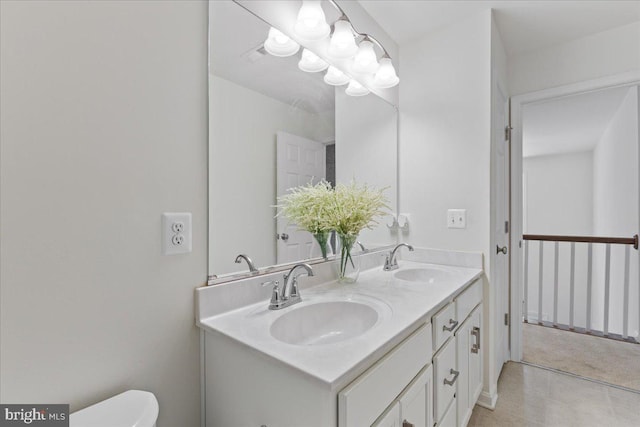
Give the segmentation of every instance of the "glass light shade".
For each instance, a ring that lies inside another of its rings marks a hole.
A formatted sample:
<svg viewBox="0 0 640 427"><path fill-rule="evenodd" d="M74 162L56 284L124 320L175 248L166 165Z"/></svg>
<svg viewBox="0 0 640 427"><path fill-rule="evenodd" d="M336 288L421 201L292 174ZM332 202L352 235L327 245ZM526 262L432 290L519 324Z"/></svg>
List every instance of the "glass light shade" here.
<svg viewBox="0 0 640 427"><path fill-rule="evenodd" d="M324 70L328 68L329 64L314 53L307 49L303 49L301 60L298 63L299 68L303 71L308 72L319 72Z"/></svg>
<svg viewBox="0 0 640 427"><path fill-rule="evenodd" d="M354 80L349 81L349 85L345 91L347 95L354 96L363 96L369 94L370 92L368 89L363 86L358 82Z"/></svg>
<svg viewBox="0 0 640 427"><path fill-rule="evenodd" d="M396 74L395 70L393 66L390 58L381 58L380 63L378 70L375 75L373 84L377 87L382 88L389 88L395 86L399 83L399 79Z"/></svg>
<svg viewBox="0 0 640 427"><path fill-rule="evenodd" d="M334 31L330 41L328 52L329 56L336 59L346 59L355 55L358 51L358 47L355 41L354 35L351 29L351 24L345 20L338 20L334 25Z"/></svg>
<svg viewBox="0 0 640 427"><path fill-rule="evenodd" d="M320 0L303 0L303 3L298 13L297 20L294 26L295 33L300 37L307 40L319 40L327 36L330 32L330 28L326 21L325 15L322 9Z"/></svg>
<svg viewBox="0 0 640 427"><path fill-rule="evenodd" d="M354 59L353 70L360 73L375 73L379 66L372 42L368 40L362 40L359 45L358 51Z"/></svg>
<svg viewBox="0 0 640 427"><path fill-rule="evenodd" d="M298 52L300 45L275 28L271 27L269 31L268 38L264 43L265 50L271 55L279 57L286 57L291 56Z"/></svg>
<svg viewBox="0 0 640 427"><path fill-rule="evenodd" d="M329 66L328 70L324 77L324 82L330 85L337 86L343 85L349 83L350 78L341 71L333 66Z"/></svg>

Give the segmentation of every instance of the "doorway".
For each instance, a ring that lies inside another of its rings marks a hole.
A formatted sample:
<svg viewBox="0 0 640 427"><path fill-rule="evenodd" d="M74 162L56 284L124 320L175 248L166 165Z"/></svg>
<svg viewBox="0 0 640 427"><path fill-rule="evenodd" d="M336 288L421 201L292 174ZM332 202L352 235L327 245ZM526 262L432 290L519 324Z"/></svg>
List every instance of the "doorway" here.
<svg viewBox="0 0 640 427"><path fill-rule="evenodd" d="M515 97L511 100L514 131L512 149L513 224L512 295L512 360L553 364L553 360L569 348L569 343L578 337L569 331L619 338L636 343L640 326L640 295L638 275L640 257L633 247L633 235L638 233L638 212L640 208L638 197L640 153L638 147L638 78L628 74ZM583 135L578 138L562 133L569 123L582 121L580 131L598 127L600 111L607 103L612 105L612 111L591 142ZM625 127L627 134L633 134L631 148L619 146L621 139L630 138L612 118L626 115L635 116L635 122ZM595 236L623 238L624 242L590 242L576 237L591 237ZM592 336L581 336L592 340L589 349L569 351L571 356L596 353ZM579 98L592 100L571 112L564 111L571 104L578 105ZM637 344L617 343L629 346L640 355L640 348ZM542 351L536 355L535 346L530 346L537 340ZM610 142L601 142L607 138L618 143L612 150ZM549 351L554 340L558 342L559 349ZM606 364L616 363L611 358L601 357ZM563 370L571 368L576 362L561 365ZM623 164L631 164L631 172L623 170ZM553 119L540 120L545 114ZM592 146L579 146L589 141ZM550 326L546 332L540 325Z"/></svg>

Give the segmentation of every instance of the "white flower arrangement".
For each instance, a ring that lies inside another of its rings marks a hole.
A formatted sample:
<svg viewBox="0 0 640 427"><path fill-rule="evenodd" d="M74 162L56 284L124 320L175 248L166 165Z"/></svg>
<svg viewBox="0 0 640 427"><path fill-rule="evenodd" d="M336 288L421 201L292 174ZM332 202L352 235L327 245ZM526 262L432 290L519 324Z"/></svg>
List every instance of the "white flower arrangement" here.
<svg viewBox="0 0 640 427"><path fill-rule="evenodd" d="M348 262L355 268L351 253L351 249L362 229L367 228L371 229L376 222L375 217L386 215L389 207L383 193L385 189L375 189L365 185L359 186L353 180L349 185L339 184L333 189L329 183L323 180L318 183L293 188L289 194L279 197L277 207L281 209L278 214L284 214L301 229L311 232L319 243L324 258L326 259L328 234L331 230L335 230L341 241L339 278L345 281Z"/></svg>
<svg viewBox="0 0 640 427"><path fill-rule="evenodd" d="M374 218L386 215L389 207L383 193L386 188L382 189L371 188L365 184L360 187L353 181L348 185L338 184L334 190L333 194L334 204L333 208L328 210L329 217L328 222L335 231L339 234L356 237L364 228L371 229L377 222Z"/></svg>
<svg viewBox="0 0 640 427"><path fill-rule="evenodd" d="M386 189L374 189L365 184L360 186L353 180L349 185L339 184L333 189L330 183L323 180L315 185L311 183L290 189L290 193L278 198L278 203L276 207L280 209L278 215L283 214L302 229L314 234L334 230L341 235L356 236L362 229L367 228L371 229L377 222L374 218L386 215L389 207L383 193Z"/></svg>
<svg viewBox="0 0 640 427"><path fill-rule="evenodd" d="M332 229L329 219L330 215L328 211L333 208L333 190L330 183L323 180L315 185L311 183L304 186L296 187L290 189L290 193L278 198L278 205L275 207L280 209L278 215L283 214L291 221L297 225L299 229L308 231L314 234L328 232Z"/></svg>

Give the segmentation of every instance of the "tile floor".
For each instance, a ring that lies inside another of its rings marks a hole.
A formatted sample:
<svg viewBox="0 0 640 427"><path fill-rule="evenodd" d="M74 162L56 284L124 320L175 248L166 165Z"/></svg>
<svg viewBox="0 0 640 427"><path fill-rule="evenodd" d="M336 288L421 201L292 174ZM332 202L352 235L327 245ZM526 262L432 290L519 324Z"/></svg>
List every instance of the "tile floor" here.
<svg viewBox="0 0 640 427"><path fill-rule="evenodd" d="M640 427L640 393L626 391L540 368L519 363L509 362L504 367L498 383L498 400L495 411L476 406L468 426L507 427L529 426L570 427Z"/></svg>

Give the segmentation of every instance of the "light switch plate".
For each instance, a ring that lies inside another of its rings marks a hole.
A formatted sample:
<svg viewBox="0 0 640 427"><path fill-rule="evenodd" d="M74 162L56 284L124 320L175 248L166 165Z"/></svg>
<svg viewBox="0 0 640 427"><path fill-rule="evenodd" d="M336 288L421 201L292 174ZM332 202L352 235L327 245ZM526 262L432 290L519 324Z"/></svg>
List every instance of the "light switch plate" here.
<svg viewBox="0 0 640 427"><path fill-rule="evenodd" d="M455 228L462 229L466 228L466 209L449 209L447 212L447 228Z"/></svg>
<svg viewBox="0 0 640 427"><path fill-rule="evenodd" d="M162 213L162 253L165 255L172 255L192 252L192 217L191 213Z"/></svg>

